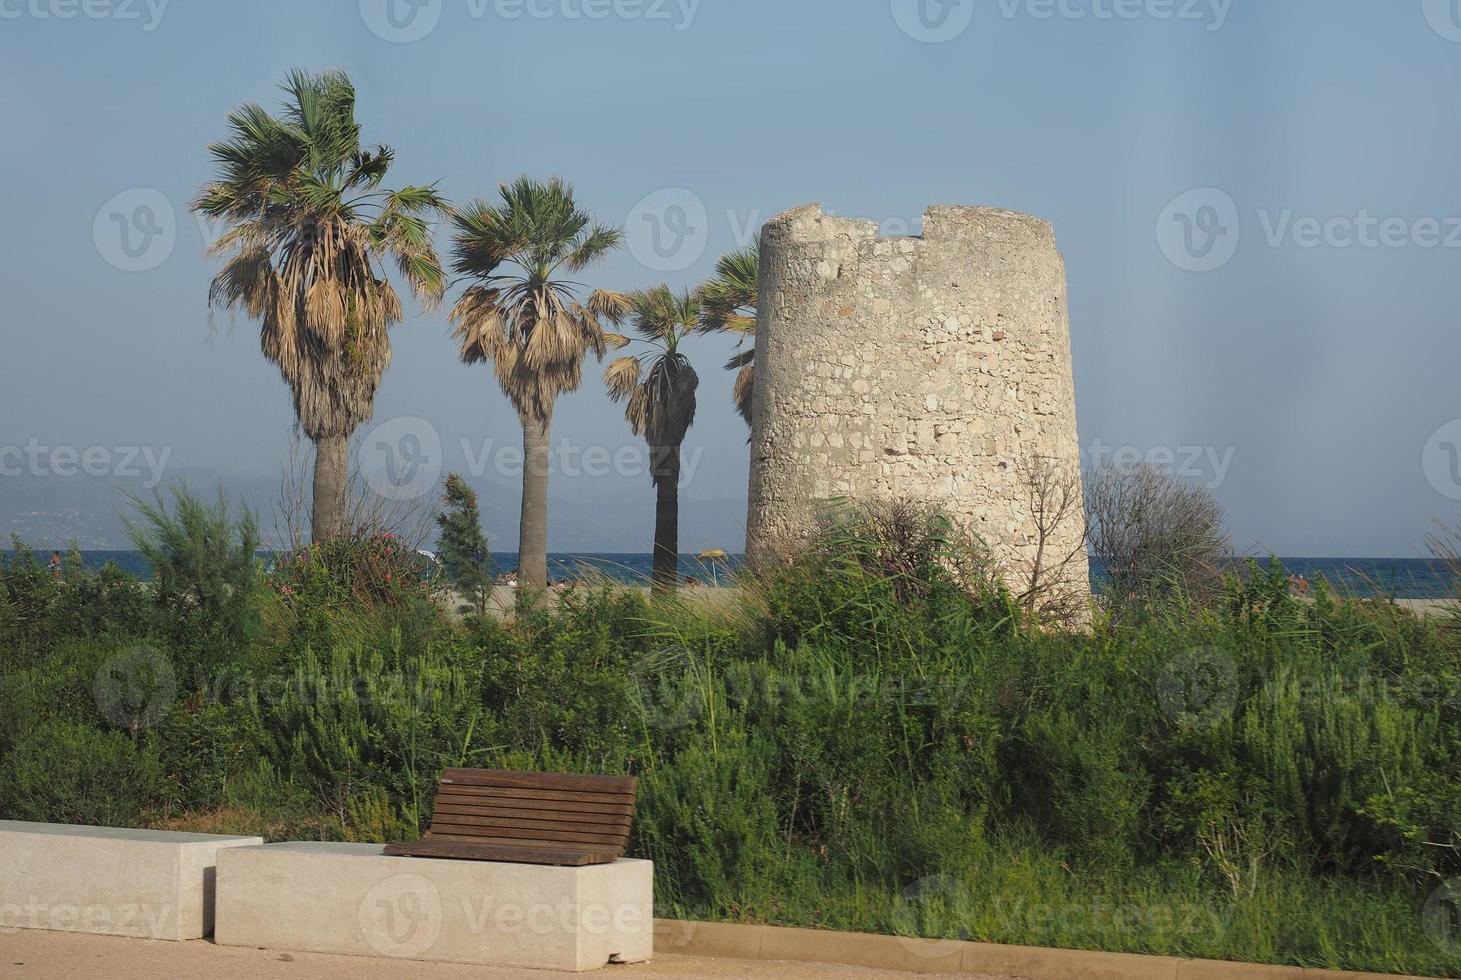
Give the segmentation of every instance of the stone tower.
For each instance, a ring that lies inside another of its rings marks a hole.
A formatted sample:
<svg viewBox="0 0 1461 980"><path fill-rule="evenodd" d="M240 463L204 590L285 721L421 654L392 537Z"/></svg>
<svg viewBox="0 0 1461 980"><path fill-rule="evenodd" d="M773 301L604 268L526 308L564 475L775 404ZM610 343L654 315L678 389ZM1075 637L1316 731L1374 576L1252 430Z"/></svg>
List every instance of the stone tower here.
<svg viewBox="0 0 1461 980"><path fill-rule="evenodd" d="M1006 574L1016 578L1033 563L1040 535L1030 502L1030 472L1038 467L1065 473L1079 495L1079 460L1064 267L1048 222L994 208L937 206L927 210L922 237L879 238L877 223L828 216L815 204L784 213L764 226L761 251L747 551L754 562L799 541L825 500L909 497L930 500L983 539ZM1086 587L1083 508L1080 504L1046 542L1045 562L1079 552L1066 574Z"/></svg>

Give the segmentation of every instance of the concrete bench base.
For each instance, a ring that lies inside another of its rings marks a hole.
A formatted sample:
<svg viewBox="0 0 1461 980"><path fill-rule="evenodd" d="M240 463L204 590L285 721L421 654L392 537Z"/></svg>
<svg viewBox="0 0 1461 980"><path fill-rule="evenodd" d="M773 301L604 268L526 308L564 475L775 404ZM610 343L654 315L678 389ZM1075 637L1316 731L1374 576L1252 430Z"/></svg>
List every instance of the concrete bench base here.
<svg viewBox="0 0 1461 980"><path fill-rule="evenodd" d="M228 849L262 844L262 838L88 827L0 820L0 928L30 928L177 941L203 938L212 932L213 876L217 853Z"/></svg>
<svg viewBox="0 0 1461 980"><path fill-rule="evenodd" d="M379 844L287 843L234 849L220 855L215 942L226 945L569 971L591 970L612 962L642 962L651 958L653 947L653 864L647 860L621 860L611 864L575 868L385 856Z"/></svg>

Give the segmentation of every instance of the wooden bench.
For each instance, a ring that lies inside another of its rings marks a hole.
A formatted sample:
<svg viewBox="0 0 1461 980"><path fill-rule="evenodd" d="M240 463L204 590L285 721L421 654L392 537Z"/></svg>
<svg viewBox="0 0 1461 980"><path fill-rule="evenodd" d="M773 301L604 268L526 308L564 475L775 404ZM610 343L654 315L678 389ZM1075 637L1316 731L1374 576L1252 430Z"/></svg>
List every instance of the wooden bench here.
<svg viewBox="0 0 1461 980"><path fill-rule="evenodd" d="M609 864L624 856L633 819L637 781L634 777L527 773L470 769L446 769L441 776L430 826L422 841L387 845L384 855L566 866Z"/></svg>

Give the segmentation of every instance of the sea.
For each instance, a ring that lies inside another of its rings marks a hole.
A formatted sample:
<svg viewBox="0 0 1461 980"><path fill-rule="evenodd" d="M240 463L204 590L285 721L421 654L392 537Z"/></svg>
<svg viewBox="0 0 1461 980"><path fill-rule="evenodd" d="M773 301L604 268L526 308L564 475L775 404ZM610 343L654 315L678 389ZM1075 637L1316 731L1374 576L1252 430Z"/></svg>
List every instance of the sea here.
<svg viewBox="0 0 1461 980"><path fill-rule="evenodd" d="M1456 575L1444 563L1431 559L1289 557L1279 559L1290 574L1303 576L1312 582L1324 578L1340 594L1367 597L1381 594L1404 599L1443 599L1457 595ZM635 583L649 579L652 568L652 555L645 553L556 553L549 556L549 573L552 580L574 579L597 573L616 581ZM679 556L680 574L711 586L727 582L745 558L735 554L713 561L687 554ZM82 552L83 563L97 569L109 562L140 578L151 579L151 568L138 552L126 550L91 550ZM513 552L502 552L492 555L494 574L516 570L519 557ZM1092 573L1093 586L1099 588L1103 575L1098 562L1093 562ZM272 556L266 552L259 555L266 563ZM7 559L11 552L0 550Z"/></svg>

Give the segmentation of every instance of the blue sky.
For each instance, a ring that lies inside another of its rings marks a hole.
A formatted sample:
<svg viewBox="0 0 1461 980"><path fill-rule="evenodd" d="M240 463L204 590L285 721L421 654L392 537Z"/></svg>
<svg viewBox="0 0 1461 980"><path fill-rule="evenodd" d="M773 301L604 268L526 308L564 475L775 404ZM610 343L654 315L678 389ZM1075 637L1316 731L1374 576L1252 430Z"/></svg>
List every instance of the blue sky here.
<svg viewBox="0 0 1461 980"><path fill-rule="evenodd" d="M286 388L259 354L251 323L220 318L210 334L205 290L216 265L185 203L210 174L204 146L223 134L224 113L243 100L274 102L276 82L293 66L346 69L357 85L366 140L396 147L395 183L435 181L461 202L519 174L563 174L601 219L628 226L635 244L584 277L602 287L693 286L760 221L807 201L910 232L929 203L990 203L1051 219L1068 266L1080 433L1087 451L1167 458L1218 494L1239 549L1315 555L1416 555L1434 519L1455 519L1461 501L1457 320L1461 286L1461 13L1454 0L874 0L258 0L0 0L0 113L5 235L0 242L4 383L0 390L0 447L167 448L170 467L253 475L276 473L289 449L291 417ZM376 423L422 418L441 441L445 469L473 470L495 546L514 546L517 487L498 450L518 444L517 421L486 370L458 365L443 314L413 311L394 335L395 359L378 395ZM707 337L691 348L703 380L682 532L685 549L741 546L747 431L729 407L728 342ZM555 481L554 547L648 550L653 501L647 474L570 472ZM583 391L562 400L554 428L580 452L638 446L593 372ZM142 249L129 256L120 238L128 221ZM676 249L654 252L653 222Z"/></svg>

